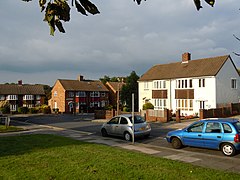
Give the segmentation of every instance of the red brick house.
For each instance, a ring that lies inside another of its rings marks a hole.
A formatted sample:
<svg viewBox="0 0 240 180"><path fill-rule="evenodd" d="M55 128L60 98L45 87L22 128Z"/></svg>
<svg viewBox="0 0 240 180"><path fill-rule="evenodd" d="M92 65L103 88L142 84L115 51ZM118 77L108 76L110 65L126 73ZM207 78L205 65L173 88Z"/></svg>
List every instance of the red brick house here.
<svg viewBox="0 0 240 180"><path fill-rule="evenodd" d="M57 109L59 112L64 113L73 113L88 112L92 112L97 109L104 109L109 103L109 91L104 85L101 81L87 80L83 80L83 76L79 76L77 80L69 80L59 79L56 81L54 86L52 90L52 97L49 101L50 106L53 111Z"/></svg>
<svg viewBox="0 0 240 180"><path fill-rule="evenodd" d="M117 100L121 101L120 100L120 94L122 87L125 83L123 82L107 82L106 85L107 89L108 87L109 93L109 102L113 107L117 107Z"/></svg>
<svg viewBox="0 0 240 180"><path fill-rule="evenodd" d="M42 105L44 102L45 94L43 85L34 85L22 84L22 80L18 81L18 84L0 84L0 104L6 104L6 103L10 105L10 111L13 112L18 110L18 107L26 107L30 108Z"/></svg>

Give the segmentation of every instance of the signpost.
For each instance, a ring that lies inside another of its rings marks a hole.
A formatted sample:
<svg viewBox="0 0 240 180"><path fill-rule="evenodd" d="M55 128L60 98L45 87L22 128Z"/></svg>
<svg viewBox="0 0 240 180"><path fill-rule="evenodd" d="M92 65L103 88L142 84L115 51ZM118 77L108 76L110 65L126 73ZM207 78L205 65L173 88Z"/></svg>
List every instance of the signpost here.
<svg viewBox="0 0 240 180"><path fill-rule="evenodd" d="M134 130L135 132L134 125L134 93L132 93L132 128L133 132L132 139L132 144L134 144Z"/></svg>

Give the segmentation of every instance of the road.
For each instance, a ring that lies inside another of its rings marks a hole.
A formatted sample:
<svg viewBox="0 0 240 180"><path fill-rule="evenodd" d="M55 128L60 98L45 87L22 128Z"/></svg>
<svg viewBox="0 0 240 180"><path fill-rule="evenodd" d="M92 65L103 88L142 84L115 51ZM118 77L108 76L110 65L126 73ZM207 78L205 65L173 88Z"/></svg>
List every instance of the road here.
<svg viewBox="0 0 240 180"><path fill-rule="evenodd" d="M93 135L100 136L101 136L100 130L101 126L104 122L102 121L98 121L96 120L92 121L90 120L94 118L92 116L88 116L84 115L84 116L77 115L75 116L66 114L64 115L47 115L19 117L13 117L10 119L22 122L26 122L35 124L44 125L62 128L74 130L76 131L87 132ZM172 126L166 126L166 124L154 122L156 123L151 123L152 130L151 135L148 139L140 138L136 139L136 142L146 144L163 147L172 149L171 145L165 141L167 140L163 139L168 131L176 129ZM223 156L221 152L222 151L197 148L190 147L186 147L182 150L189 152L193 152L202 153L206 154L211 155ZM234 158L238 158L240 161L240 153L233 157ZM112 138L119 139L118 137L114 137Z"/></svg>

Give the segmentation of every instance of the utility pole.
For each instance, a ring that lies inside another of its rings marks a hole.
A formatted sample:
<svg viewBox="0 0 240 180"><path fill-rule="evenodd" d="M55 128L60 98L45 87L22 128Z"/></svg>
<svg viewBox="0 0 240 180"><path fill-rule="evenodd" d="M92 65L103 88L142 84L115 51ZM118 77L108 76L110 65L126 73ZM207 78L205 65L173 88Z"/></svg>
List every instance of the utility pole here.
<svg viewBox="0 0 240 180"><path fill-rule="evenodd" d="M119 91L120 87L119 89L119 83L118 83L117 96L117 115L119 115Z"/></svg>
<svg viewBox="0 0 240 180"><path fill-rule="evenodd" d="M132 128L133 132L132 139L132 144L134 144L134 130L135 132L134 123L134 93L132 93Z"/></svg>

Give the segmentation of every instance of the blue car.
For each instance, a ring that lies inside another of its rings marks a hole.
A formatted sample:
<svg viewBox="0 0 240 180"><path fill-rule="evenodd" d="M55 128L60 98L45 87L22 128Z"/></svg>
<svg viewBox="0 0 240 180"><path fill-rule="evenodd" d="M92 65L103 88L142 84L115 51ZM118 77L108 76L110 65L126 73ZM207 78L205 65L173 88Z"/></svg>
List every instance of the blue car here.
<svg viewBox="0 0 240 180"><path fill-rule="evenodd" d="M228 118L212 118L208 119L204 119L193 123L187 127L183 129L179 130L171 131L166 135L166 140L172 144L173 148L178 149L184 146L190 146L204 148L214 149L218 149L222 151L225 156L231 156L235 155L236 151L240 151L240 123L238 119Z"/></svg>

